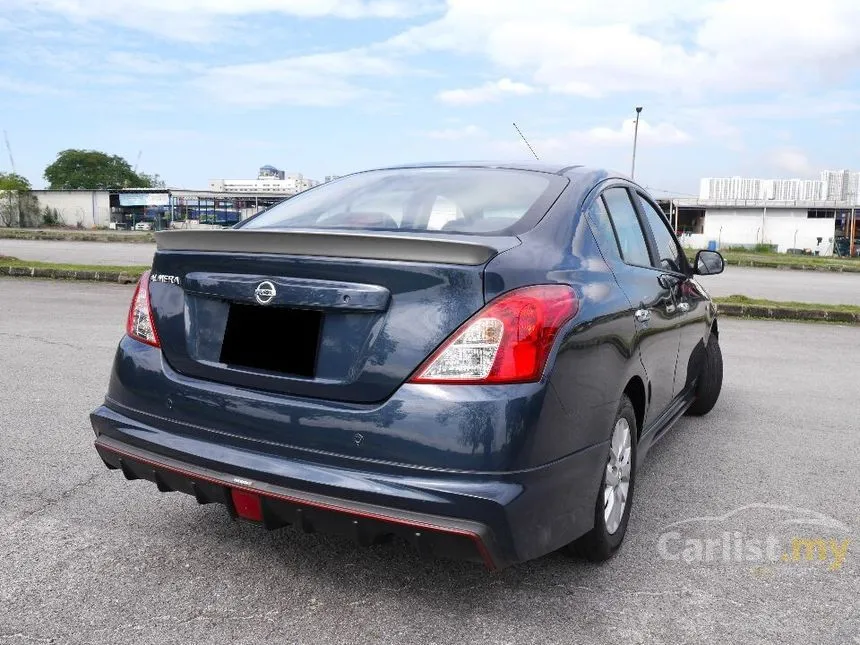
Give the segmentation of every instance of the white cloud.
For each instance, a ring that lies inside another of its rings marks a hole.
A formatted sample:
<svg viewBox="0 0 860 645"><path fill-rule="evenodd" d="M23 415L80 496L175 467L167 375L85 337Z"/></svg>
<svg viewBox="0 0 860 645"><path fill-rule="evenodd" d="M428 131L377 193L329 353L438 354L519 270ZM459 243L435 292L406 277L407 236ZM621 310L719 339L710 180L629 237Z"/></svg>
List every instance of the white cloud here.
<svg viewBox="0 0 860 645"><path fill-rule="evenodd" d="M361 98L370 98L374 93L355 82L355 78L389 77L402 72L401 66L395 61L375 56L362 49L309 55L268 62L216 67L207 71L197 82L200 88L212 93L223 102L250 107L263 107L281 104L287 105L329 107L349 103Z"/></svg>
<svg viewBox="0 0 860 645"><path fill-rule="evenodd" d="M529 141L542 160L570 160L590 158L599 153L603 157L617 155L619 148L632 148L634 124L632 120L626 120L617 128L603 126L589 129L575 130L550 135L530 137ZM652 148L680 145L690 143L694 139L687 133L670 123L661 123L653 126L640 118L638 139L639 144ZM520 139L513 138L495 144L499 155L525 157L531 154Z"/></svg>
<svg viewBox="0 0 860 645"><path fill-rule="evenodd" d="M18 78L14 78L0 75L0 90L10 93L32 95L50 95L62 93L58 90L50 86L39 83L35 83Z"/></svg>
<svg viewBox="0 0 860 645"><path fill-rule="evenodd" d="M804 153L791 147L772 151L771 160L775 168L780 174L789 175L793 177L811 177L817 174L818 168L808 158Z"/></svg>
<svg viewBox="0 0 860 645"><path fill-rule="evenodd" d="M606 0L600 2L545 0L448 0L446 13L442 18L412 29L388 41L388 46L404 51L447 51L484 57L498 69L555 92L590 97L606 96L616 93L673 93L677 99L767 89L793 88L803 83L815 85L829 78L840 80L860 62L860 44L851 27L860 23L860 3L855 0L820 0L808 11L783 0L665 0Z"/></svg>
<svg viewBox="0 0 860 645"><path fill-rule="evenodd" d="M143 76L156 76L173 74L184 71L194 70L201 71L201 66L175 60L168 60L158 56L140 52L117 51L108 53L101 61L93 61L92 65L97 65L101 62L108 70Z"/></svg>
<svg viewBox="0 0 860 645"><path fill-rule="evenodd" d="M521 96L534 93L536 89L526 84L513 81L507 78L487 83L476 87L465 89L457 89L442 91L437 95L437 99L442 102L453 105L471 105L499 100L506 95L517 95Z"/></svg>
<svg viewBox="0 0 860 645"><path fill-rule="evenodd" d="M97 22L118 25L131 29L152 33L163 37L193 42L204 42L216 39L226 27L236 26L236 19L257 15L278 14L309 18L332 17L346 19L378 18L383 19L404 18L423 14L438 8L440 0L41 0L37 3L27 0L7 0L4 4L21 8L28 11L57 14L79 23Z"/></svg>
<svg viewBox="0 0 860 645"><path fill-rule="evenodd" d="M625 146L632 145L635 127L635 120L628 119L623 122L619 128L603 127L596 127L588 130L571 132L565 138L569 141L588 145ZM688 133L669 123L660 123L653 126L644 119L640 119L638 131L638 141L652 145L665 146L683 144L691 142L692 138Z"/></svg>
<svg viewBox="0 0 860 645"><path fill-rule="evenodd" d="M423 134L429 138L453 141L472 138L485 136L485 131L480 127L473 125L467 125L459 128L450 128L428 131Z"/></svg>

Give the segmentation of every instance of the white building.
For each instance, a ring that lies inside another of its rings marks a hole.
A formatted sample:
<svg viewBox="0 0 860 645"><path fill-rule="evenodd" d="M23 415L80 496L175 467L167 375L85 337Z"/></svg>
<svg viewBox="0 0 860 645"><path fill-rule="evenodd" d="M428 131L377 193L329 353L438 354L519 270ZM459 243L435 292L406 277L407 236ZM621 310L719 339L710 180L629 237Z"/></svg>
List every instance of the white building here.
<svg viewBox="0 0 860 645"><path fill-rule="evenodd" d="M847 200L856 199L860 194L860 172L856 172L844 170L828 170L821 172L821 181L826 185L826 199L839 200Z"/></svg>
<svg viewBox="0 0 860 645"><path fill-rule="evenodd" d="M816 180L794 178L790 179L770 179L735 177L721 178L704 178L700 180L699 199L715 201L762 200L768 199L780 201L821 200L845 201L860 198L860 173L847 170L828 170L820 172L820 179Z"/></svg>
<svg viewBox="0 0 860 645"><path fill-rule="evenodd" d="M731 177L729 178L704 178L700 180L700 199L715 200L753 200L765 198L765 188L763 184L766 180L754 178Z"/></svg>
<svg viewBox="0 0 860 645"><path fill-rule="evenodd" d="M776 179L774 180L767 180L767 184L765 190L765 198L780 201L798 201L821 200L826 198L826 190L824 182L816 180L792 179Z"/></svg>
<svg viewBox="0 0 860 645"><path fill-rule="evenodd" d="M318 181L306 178L301 173L289 174L270 165L264 165L259 169L257 179L218 179L209 181L209 190L216 192L239 193L273 193L289 195L293 195L318 185Z"/></svg>
<svg viewBox="0 0 860 645"><path fill-rule="evenodd" d="M779 200L771 198L756 200L707 200L692 198L673 198L668 210L674 213L673 222L683 245L692 248L706 248L712 244L718 248L768 246L781 253L795 248L826 255L832 254L834 238L846 234L851 219L859 209L849 201L789 199ZM790 192L797 188L803 189L803 184L788 184L781 188Z"/></svg>

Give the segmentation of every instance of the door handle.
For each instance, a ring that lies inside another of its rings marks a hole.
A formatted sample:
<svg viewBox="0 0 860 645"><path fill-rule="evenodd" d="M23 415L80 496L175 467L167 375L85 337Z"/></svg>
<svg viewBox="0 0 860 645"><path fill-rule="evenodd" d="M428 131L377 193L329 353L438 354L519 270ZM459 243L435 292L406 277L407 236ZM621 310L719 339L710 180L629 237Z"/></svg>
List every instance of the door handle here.
<svg viewBox="0 0 860 645"><path fill-rule="evenodd" d="M634 313L634 317L637 323L646 323L650 321L651 315L649 311L645 309L639 309Z"/></svg>

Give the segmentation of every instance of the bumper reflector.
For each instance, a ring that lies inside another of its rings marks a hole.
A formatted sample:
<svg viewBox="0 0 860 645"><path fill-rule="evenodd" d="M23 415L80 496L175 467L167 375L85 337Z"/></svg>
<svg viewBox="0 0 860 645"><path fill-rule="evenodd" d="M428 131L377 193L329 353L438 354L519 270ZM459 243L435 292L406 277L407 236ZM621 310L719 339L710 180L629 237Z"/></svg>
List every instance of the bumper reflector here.
<svg viewBox="0 0 860 645"><path fill-rule="evenodd" d="M236 513L239 517L247 520L259 522L263 521L262 506L260 496L240 490L235 489L231 489L231 497Z"/></svg>

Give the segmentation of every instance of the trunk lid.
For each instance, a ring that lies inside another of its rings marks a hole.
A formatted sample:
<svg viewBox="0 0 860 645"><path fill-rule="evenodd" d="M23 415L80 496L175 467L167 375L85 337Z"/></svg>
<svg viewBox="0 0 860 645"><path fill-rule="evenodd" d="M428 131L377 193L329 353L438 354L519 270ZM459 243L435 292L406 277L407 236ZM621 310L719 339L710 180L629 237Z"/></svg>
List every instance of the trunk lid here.
<svg viewBox="0 0 860 645"><path fill-rule="evenodd" d="M150 280L151 304L165 359L173 369L183 374L246 388L354 403L378 402L386 399L451 332L484 305L483 268L492 257L520 243L516 237L374 234L325 231L232 230L160 232Z"/></svg>

